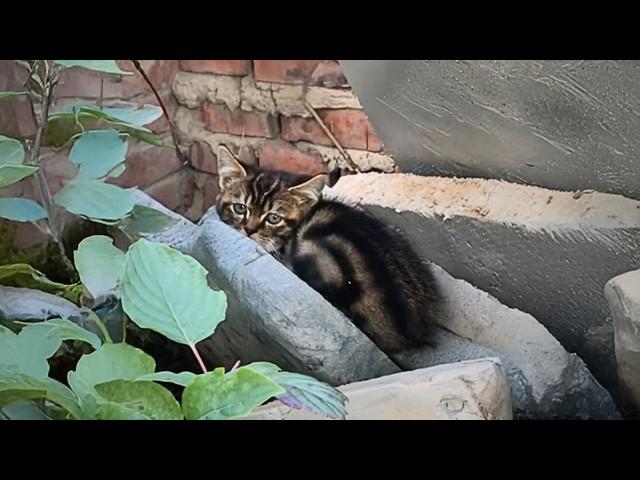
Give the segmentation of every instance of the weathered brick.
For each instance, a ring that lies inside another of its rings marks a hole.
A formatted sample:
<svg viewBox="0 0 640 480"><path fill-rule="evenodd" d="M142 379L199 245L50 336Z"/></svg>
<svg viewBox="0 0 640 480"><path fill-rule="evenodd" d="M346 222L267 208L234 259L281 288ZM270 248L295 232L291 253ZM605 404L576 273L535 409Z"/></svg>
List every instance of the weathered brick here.
<svg viewBox="0 0 640 480"><path fill-rule="evenodd" d="M146 144L141 142L137 143L131 142L132 144L128 153L126 163L127 169L120 177L109 179L109 182L123 187L144 186L150 184L155 181L180 168L181 164L170 141L164 142L169 146L163 147L159 147Z"/></svg>
<svg viewBox="0 0 640 480"><path fill-rule="evenodd" d="M61 98L80 98L91 99L100 97L101 81L103 77L103 99L128 99L151 91L141 75L135 69L129 60L118 60L117 63L122 70L133 74L120 77L115 75L103 74L75 67L61 72L60 81L56 89L56 97ZM173 77L178 70L178 60L141 60L140 62L151 82L157 90L163 90L170 85Z"/></svg>
<svg viewBox="0 0 640 480"><path fill-rule="evenodd" d="M254 60L254 72L256 80L261 81L281 83L306 84L317 86L334 87L346 87L348 84L340 66L335 60Z"/></svg>
<svg viewBox="0 0 640 480"><path fill-rule="evenodd" d="M379 152L382 148L382 144L363 111L357 110L322 110L317 112L326 126L332 133L342 147ZM297 117L288 117L283 119L282 126L282 138L288 141L306 141L323 145L332 145L332 142L314 119L308 119Z"/></svg>
<svg viewBox="0 0 640 480"><path fill-rule="evenodd" d="M326 60L321 62L320 62L314 70L311 76L310 83L312 85L334 88L338 87L341 88L348 87L348 82L338 62L334 60Z"/></svg>
<svg viewBox="0 0 640 480"><path fill-rule="evenodd" d="M179 104L184 105L190 108L197 108L203 101L208 100L214 103L224 103L229 109L234 110L239 108L240 102L240 79L236 77L226 76L218 76L199 73L183 72L178 72L174 78L172 89L176 99Z"/></svg>
<svg viewBox="0 0 640 480"><path fill-rule="evenodd" d="M53 152L49 150L42 153L40 161L40 165L45 174L52 194L56 194L70 179L74 178L77 173L77 167L68 159L67 152Z"/></svg>
<svg viewBox="0 0 640 480"><path fill-rule="evenodd" d="M314 175L325 171L325 165L320 155L302 152L289 144L282 142L275 141L265 143L261 149L259 159L260 167L266 169L271 170L282 171L304 175Z"/></svg>
<svg viewBox="0 0 640 480"><path fill-rule="evenodd" d="M25 95L11 99L3 100L0 106L0 134L11 137L30 137L35 135L36 125L31 110L29 99ZM26 80L28 73L26 69L18 64L14 61L6 60L0 61L0 91L21 91Z"/></svg>
<svg viewBox="0 0 640 480"><path fill-rule="evenodd" d="M189 156L191 161L191 165L197 170L213 174L217 174L218 169L217 166L217 158L208 143L201 141L197 141L192 144L189 151Z"/></svg>
<svg viewBox="0 0 640 480"><path fill-rule="evenodd" d="M346 149L346 151L354 162L359 168L363 172L371 171L386 172L390 173L394 172L396 167L394 161L390 156L385 154L361 150ZM337 148L314 144L306 142L296 142L295 147L304 152L320 156L327 165L328 172L340 167L341 168L351 172L351 167Z"/></svg>
<svg viewBox="0 0 640 480"><path fill-rule="evenodd" d="M253 112L246 112L239 110L229 110L226 106L207 102L201 106L202 122L206 129L212 132L255 137L267 137L271 138L276 136L278 130L277 119L271 115L263 113Z"/></svg>
<svg viewBox="0 0 640 480"><path fill-rule="evenodd" d="M144 191L166 207L173 211L180 212L184 210L185 206L190 206L193 196L194 187L191 172L184 168L176 171L145 188Z"/></svg>
<svg viewBox="0 0 640 480"><path fill-rule="evenodd" d="M311 86L306 90L306 100L314 109L356 109L361 110L362 106L352 90L348 89L339 89Z"/></svg>
<svg viewBox="0 0 640 480"><path fill-rule="evenodd" d="M201 73L210 73L224 75L242 76L249 73L249 65L247 60L180 60L180 68L185 71Z"/></svg>

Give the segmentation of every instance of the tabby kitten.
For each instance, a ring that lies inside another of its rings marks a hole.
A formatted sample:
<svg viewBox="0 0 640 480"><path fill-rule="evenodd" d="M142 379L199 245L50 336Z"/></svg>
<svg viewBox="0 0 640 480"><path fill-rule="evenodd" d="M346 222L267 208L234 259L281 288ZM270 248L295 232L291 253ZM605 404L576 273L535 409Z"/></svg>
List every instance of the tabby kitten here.
<svg viewBox="0 0 640 480"><path fill-rule="evenodd" d="M321 199L321 194L328 181L328 175L322 174L298 183L280 173L255 171L243 166L226 147L220 147L218 152L219 184L221 192L215 205L221 220L253 239L348 317L384 351L390 353L429 343L429 329L441 303L431 271L415 253L406 240L396 233L392 233L380 222L360 209L335 201Z"/></svg>

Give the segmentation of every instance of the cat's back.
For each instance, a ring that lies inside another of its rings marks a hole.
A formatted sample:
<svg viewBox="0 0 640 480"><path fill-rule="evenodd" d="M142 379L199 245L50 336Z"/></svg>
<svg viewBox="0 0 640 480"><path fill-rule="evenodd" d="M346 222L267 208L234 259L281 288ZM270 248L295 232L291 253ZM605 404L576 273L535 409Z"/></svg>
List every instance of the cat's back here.
<svg viewBox="0 0 640 480"><path fill-rule="evenodd" d="M300 226L287 252L287 262L292 270L348 316L380 346L389 351L397 351L410 346L424 343L427 339L429 326L438 309L439 297L428 265L421 260L404 237L361 209L332 200L320 200Z"/></svg>

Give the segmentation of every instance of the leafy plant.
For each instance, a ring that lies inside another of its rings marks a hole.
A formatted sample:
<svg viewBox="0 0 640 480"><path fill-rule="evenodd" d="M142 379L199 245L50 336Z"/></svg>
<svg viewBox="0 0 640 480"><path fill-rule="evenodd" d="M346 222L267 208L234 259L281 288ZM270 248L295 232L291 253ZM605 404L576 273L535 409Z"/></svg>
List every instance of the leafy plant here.
<svg viewBox="0 0 640 480"><path fill-rule="evenodd" d="M281 371L278 366L264 362L209 371L196 345L213 334L226 315L226 294L208 288L206 270L193 258L169 247L139 237L144 234L163 230L175 223L172 217L135 202L134 189L126 189L105 182L121 175L126 169L125 159L130 137L155 145L162 143L146 126L167 111L153 106L130 109L81 104L50 115L49 110L59 76L67 68L83 68L111 75L126 75L113 60L18 61L30 71L24 90L0 93L0 100L26 95L37 112L37 130L34 140L0 137L0 189L29 177L34 178L41 203L26 198L0 198L0 217L18 222L31 222L53 238L69 268L77 272L81 283L69 285L54 282L26 263L0 266L0 289L18 299L25 308L12 308L8 326L0 325L0 418L65 419L230 419L248 415L255 408L273 397L294 408L303 408L335 418L344 418L346 399L339 391L310 377ZM141 329L151 330L170 340L189 347L202 372L156 371L156 360L142 350L124 342L128 320ZM110 236L92 235L82 240L71 257L64 249L59 215L60 208L87 220L116 227L133 242L125 253L114 245ZM40 150L43 145L68 150L68 158L77 168L77 174L52 197L44 171L40 168ZM63 380L51 377L50 364L71 343L84 352ZM180 402L165 384L182 390ZM137 60L132 62L148 82Z"/></svg>

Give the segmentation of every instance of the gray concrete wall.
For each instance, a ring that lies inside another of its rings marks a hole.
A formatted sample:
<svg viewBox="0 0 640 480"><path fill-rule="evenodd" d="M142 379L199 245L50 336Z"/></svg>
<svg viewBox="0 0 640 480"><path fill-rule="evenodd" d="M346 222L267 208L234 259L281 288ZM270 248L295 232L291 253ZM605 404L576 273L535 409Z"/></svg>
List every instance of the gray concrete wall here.
<svg viewBox="0 0 640 480"><path fill-rule="evenodd" d="M341 64L377 133L404 172L433 175L451 175L501 179L561 190L591 189L640 199L640 162L637 157L640 151L640 61L497 61L343 60Z"/></svg>

